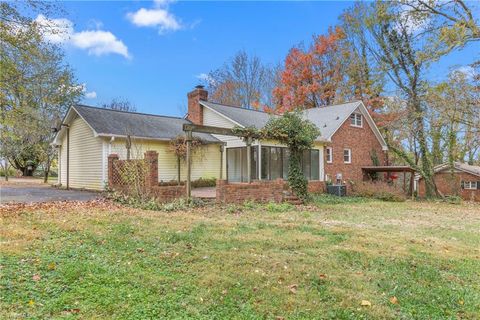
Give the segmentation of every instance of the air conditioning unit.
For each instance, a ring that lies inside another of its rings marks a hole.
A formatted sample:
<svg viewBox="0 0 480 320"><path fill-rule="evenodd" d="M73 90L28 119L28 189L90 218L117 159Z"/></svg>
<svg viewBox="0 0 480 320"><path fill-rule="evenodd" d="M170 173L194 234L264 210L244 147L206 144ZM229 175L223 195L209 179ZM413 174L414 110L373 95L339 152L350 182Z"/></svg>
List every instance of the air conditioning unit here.
<svg viewBox="0 0 480 320"><path fill-rule="evenodd" d="M327 193L332 195L341 196L346 196L347 190L346 185L342 184L333 184L331 185L327 185Z"/></svg>

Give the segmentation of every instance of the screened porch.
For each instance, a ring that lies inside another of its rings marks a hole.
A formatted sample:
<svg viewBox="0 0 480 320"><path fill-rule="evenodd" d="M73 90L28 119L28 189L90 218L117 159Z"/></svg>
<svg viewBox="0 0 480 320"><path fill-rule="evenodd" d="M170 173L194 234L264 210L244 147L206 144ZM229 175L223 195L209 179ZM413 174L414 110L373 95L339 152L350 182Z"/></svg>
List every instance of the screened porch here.
<svg viewBox="0 0 480 320"><path fill-rule="evenodd" d="M275 146L257 146L251 146L251 180L274 180L279 178L288 179L289 154L288 148ZM226 148L226 158L227 180L230 182L248 182L247 169L247 147L236 147L232 148ZM302 162L302 169L305 177L309 180L320 180L320 152L317 148L303 151Z"/></svg>

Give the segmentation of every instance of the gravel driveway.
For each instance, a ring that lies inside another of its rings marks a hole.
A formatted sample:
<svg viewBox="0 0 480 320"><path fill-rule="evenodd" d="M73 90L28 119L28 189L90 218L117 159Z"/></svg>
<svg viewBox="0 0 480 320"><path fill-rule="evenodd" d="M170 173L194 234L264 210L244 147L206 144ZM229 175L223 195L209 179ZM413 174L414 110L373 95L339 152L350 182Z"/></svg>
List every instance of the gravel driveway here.
<svg viewBox="0 0 480 320"><path fill-rule="evenodd" d="M28 180L23 182L18 182L2 183L0 186L0 204L13 203L33 203L55 201L86 201L96 199L101 197L100 193L86 191L57 189L47 184L39 183L35 181L29 182Z"/></svg>

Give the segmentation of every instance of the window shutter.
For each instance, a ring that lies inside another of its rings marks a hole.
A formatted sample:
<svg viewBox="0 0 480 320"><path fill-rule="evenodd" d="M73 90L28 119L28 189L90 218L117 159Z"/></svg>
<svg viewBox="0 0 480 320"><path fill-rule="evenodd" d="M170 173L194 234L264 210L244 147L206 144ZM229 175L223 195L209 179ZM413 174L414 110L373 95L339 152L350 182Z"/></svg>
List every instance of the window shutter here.
<svg viewBox="0 0 480 320"><path fill-rule="evenodd" d="M464 181L461 181L461 189L464 189L464 185L465 185Z"/></svg>
<svg viewBox="0 0 480 320"><path fill-rule="evenodd" d="M477 181L477 190L480 190L480 181Z"/></svg>

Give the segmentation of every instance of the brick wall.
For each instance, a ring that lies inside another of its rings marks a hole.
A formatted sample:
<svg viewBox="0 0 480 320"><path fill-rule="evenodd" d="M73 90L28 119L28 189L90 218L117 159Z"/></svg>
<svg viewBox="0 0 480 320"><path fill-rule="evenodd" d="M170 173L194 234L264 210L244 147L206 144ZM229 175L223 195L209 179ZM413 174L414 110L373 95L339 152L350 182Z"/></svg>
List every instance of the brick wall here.
<svg viewBox="0 0 480 320"><path fill-rule="evenodd" d="M226 180L217 180L216 191L216 201L219 203L242 203L245 201L249 200L257 202L274 202L281 203L284 199L285 191L289 190L287 182L282 179L277 179L275 180L256 180L249 184L247 183L230 183ZM322 181L309 181L308 186L308 192L313 193L321 193L325 192L325 183Z"/></svg>
<svg viewBox="0 0 480 320"><path fill-rule="evenodd" d="M130 194L134 191L138 192L140 190L132 190L132 186L124 182L122 178L121 170L127 168L131 169L137 167L125 164L133 164L138 163L142 169L137 172L142 175L137 178L141 186L141 192L145 192L148 196L155 197L160 202L168 202L178 198L186 196L186 185L176 186L159 186L158 175L158 153L155 151L147 151L144 155L144 159L138 160L119 160L118 155L112 154L108 156L108 184L110 188L123 193Z"/></svg>
<svg viewBox="0 0 480 320"><path fill-rule="evenodd" d="M386 155L374 133L362 115L363 128L351 126L349 117L332 137L332 142L330 146L333 148L333 163L327 163L326 158L326 150L324 150L325 160L324 159L325 174L328 174L331 180L335 181L337 173L342 173L342 180L350 180L359 181L363 180L363 176L361 168L365 166L373 166L371 156L372 150L375 150L381 165L386 165ZM343 153L344 149L351 149L351 164L344 163Z"/></svg>
<svg viewBox="0 0 480 320"><path fill-rule="evenodd" d="M442 195L457 195L468 201L480 201L480 190L467 190L461 188L461 181L476 181L480 182L480 177L464 172L455 172L453 176L450 172L446 171L442 171L435 174L434 179L438 189ZM423 179L418 182L417 190L419 197L425 197L425 184Z"/></svg>
<svg viewBox="0 0 480 320"><path fill-rule="evenodd" d="M187 94L188 100L188 110L187 119L191 121L191 122L195 124L202 125L203 123L203 107L199 104L200 100L207 101L208 99L208 91L205 90L204 87L199 85L195 87L195 89Z"/></svg>
<svg viewBox="0 0 480 320"><path fill-rule="evenodd" d="M311 193L324 193L325 191L325 182L321 181L309 181L308 184L308 192Z"/></svg>
<svg viewBox="0 0 480 320"><path fill-rule="evenodd" d="M242 203L247 200L259 202L283 202L283 192L285 183L282 179L272 180L253 181L251 184L245 183L228 183L227 180L217 180L216 193L216 201L222 203Z"/></svg>

